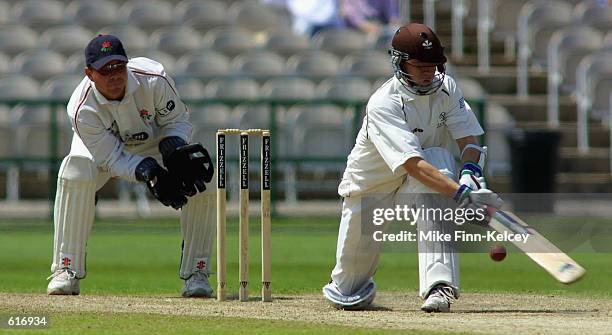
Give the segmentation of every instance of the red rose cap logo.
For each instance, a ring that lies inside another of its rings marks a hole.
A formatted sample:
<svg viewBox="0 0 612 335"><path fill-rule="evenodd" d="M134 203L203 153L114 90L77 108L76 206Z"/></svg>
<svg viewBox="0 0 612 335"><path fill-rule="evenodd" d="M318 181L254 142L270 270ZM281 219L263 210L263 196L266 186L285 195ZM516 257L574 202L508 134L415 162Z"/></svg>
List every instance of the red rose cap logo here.
<svg viewBox="0 0 612 335"><path fill-rule="evenodd" d="M101 46L102 46L101 51L104 52L108 52L112 51L112 46L110 41L104 41Z"/></svg>

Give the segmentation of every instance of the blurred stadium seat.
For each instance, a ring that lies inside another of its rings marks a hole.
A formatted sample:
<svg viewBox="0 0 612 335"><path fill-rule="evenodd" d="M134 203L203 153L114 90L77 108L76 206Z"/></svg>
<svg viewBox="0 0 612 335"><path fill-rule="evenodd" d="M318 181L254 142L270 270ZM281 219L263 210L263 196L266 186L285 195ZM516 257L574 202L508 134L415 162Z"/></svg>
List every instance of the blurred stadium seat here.
<svg viewBox="0 0 612 335"><path fill-rule="evenodd" d="M44 97L58 99L66 99L66 102L70 98L73 92L80 83L84 78L84 75L70 74L63 74L51 78L43 83L41 87L41 95Z"/></svg>
<svg viewBox="0 0 612 335"><path fill-rule="evenodd" d="M248 78L228 78L226 79L217 79L208 84L206 88L206 96L210 97L214 97L222 99L256 99L259 95L259 86L255 80Z"/></svg>
<svg viewBox="0 0 612 335"><path fill-rule="evenodd" d="M11 62L9 57L6 55L2 53L0 53L0 76L2 76L8 74L12 72Z"/></svg>
<svg viewBox="0 0 612 335"><path fill-rule="evenodd" d="M99 33L106 34L110 34L115 36L119 38L122 42L127 53L129 58L134 53L141 52L147 50L150 46L149 40L149 36L142 30L137 27L129 25L123 24L116 24L118 25L109 26L101 29ZM85 46L83 46L84 51Z"/></svg>
<svg viewBox="0 0 612 335"><path fill-rule="evenodd" d="M336 77L323 80L318 86L319 95L327 98L336 100L367 101L372 93L372 86L368 80L360 77Z"/></svg>
<svg viewBox="0 0 612 335"><path fill-rule="evenodd" d="M126 1L119 9L119 14L122 15L122 21L126 24L131 24L150 32L158 28L171 25L176 23L173 7L170 3L160 0L134 0L132 1Z"/></svg>
<svg viewBox="0 0 612 335"><path fill-rule="evenodd" d="M230 72L230 62L227 57L217 52L210 50L204 50L199 52L183 55L177 62L177 74L184 75L194 76L205 80L220 76L228 75Z"/></svg>
<svg viewBox="0 0 612 335"><path fill-rule="evenodd" d="M278 76L285 73L285 59L282 57L269 51L256 51L252 52L248 52L235 57L230 66L230 67L235 75L241 76L245 75L252 78L264 80L274 76Z"/></svg>
<svg viewBox="0 0 612 335"><path fill-rule="evenodd" d="M602 31L603 32L608 32L612 27L612 6L608 5L604 5L597 1L593 0L585 0L576 5L573 12L574 18L576 23L584 24Z"/></svg>
<svg viewBox="0 0 612 335"><path fill-rule="evenodd" d="M9 55L14 55L37 47L38 40L38 36L35 31L28 27L20 25L9 25L5 26L0 26L0 51Z"/></svg>
<svg viewBox="0 0 612 335"><path fill-rule="evenodd" d="M38 50L29 51L18 55L13 59L13 66L18 73L29 76L35 79L43 81L53 76L60 74L64 72L65 60L61 54L50 50L40 49Z"/></svg>
<svg viewBox="0 0 612 335"><path fill-rule="evenodd" d="M0 25L4 25L8 24L11 20L10 11L10 5L6 1L0 0Z"/></svg>
<svg viewBox="0 0 612 335"><path fill-rule="evenodd" d="M319 49L330 52L340 56L358 52L368 49L371 47L367 42L366 36L358 31L349 29L333 28L325 29L317 32L313 38L315 44Z"/></svg>
<svg viewBox="0 0 612 335"><path fill-rule="evenodd" d="M296 75L315 78L322 78L336 75L340 69L338 58L329 52L321 51L307 51L293 56L288 59L287 64L288 71Z"/></svg>
<svg viewBox="0 0 612 335"><path fill-rule="evenodd" d="M262 86L261 93L263 97L279 99L302 99L304 100L314 98L316 97L315 85L310 80L296 77L287 77L283 78L276 78L269 80Z"/></svg>
<svg viewBox="0 0 612 335"><path fill-rule="evenodd" d="M16 3L13 7L13 16L16 22L38 29L42 29L66 23L65 14L65 8L62 2L54 0L23 0Z"/></svg>
<svg viewBox="0 0 612 335"><path fill-rule="evenodd" d="M493 38L504 40L505 44L505 54L507 58L512 58L516 57L517 24L518 20L517 21L518 14L523 6L528 0L514 0L512 1L496 1L494 4L493 16L494 24L494 28L492 34Z"/></svg>
<svg viewBox="0 0 612 335"><path fill-rule="evenodd" d="M290 25L286 18L288 16L282 16L277 13L277 8L255 1L239 1L241 2L236 2L230 6L228 13L230 20L233 25L242 27L252 31L271 31L286 30L290 29Z"/></svg>
<svg viewBox="0 0 612 335"><path fill-rule="evenodd" d="M119 23L118 7L115 2L108 0L77 0L70 3L66 10L70 22L76 23L91 30L96 31L103 27L114 25Z"/></svg>
<svg viewBox="0 0 612 335"><path fill-rule="evenodd" d="M177 4L176 9L176 15L180 20L181 24L189 26L199 31L204 31L221 26L229 25L227 18L227 8L225 3L217 0L185 0Z"/></svg>
<svg viewBox="0 0 612 335"><path fill-rule="evenodd" d="M85 61L84 50L82 51L73 53L72 55L68 57L65 63L65 68L63 73L68 74L84 75Z"/></svg>
<svg viewBox="0 0 612 335"><path fill-rule="evenodd" d="M39 97L40 91L39 85L36 81L29 77L19 74L15 74L0 78L0 99L22 99L35 98Z"/></svg>
<svg viewBox="0 0 612 335"><path fill-rule="evenodd" d="M266 49L277 53L285 57L288 57L294 54L309 50L313 47L311 40L307 37L302 35L298 35L289 30L282 30L269 33L267 36L267 40L265 46Z"/></svg>
<svg viewBox="0 0 612 335"><path fill-rule="evenodd" d="M234 127L231 116L231 108L226 105L218 104L212 104L214 105L200 106L194 106L189 110L191 111L190 118L194 125L194 131L193 140L201 142L211 155L217 155L214 149L216 146L216 131L219 129L230 128Z"/></svg>
<svg viewBox="0 0 612 335"><path fill-rule="evenodd" d="M385 52L372 50L346 56L341 63L342 70L345 74L364 77L372 80L387 76L392 73L392 69L389 56Z"/></svg>
<svg viewBox="0 0 612 335"><path fill-rule="evenodd" d="M81 27L81 26L72 25L70 26L64 26L51 28L45 31L41 36L39 42L43 48L56 51L65 55L69 55L79 51L83 52L85 47L93 37L93 33Z"/></svg>
<svg viewBox="0 0 612 335"><path fill-rule="evenodd" d="M213 50L218 51L228 56L232 57L245 52L250 51L258 47L259 43L257 42L255 37L250 31L243 28L235 27L228 27L224 28L216 28L206 33L204 37L205 45Z"/></svg>
<svg viewBox="0 0 612 335"><path fill-rule="evenodd" d="M577 83L578 105L580 109L584 108L591 111L590 116L597 119L608 118L610 95L612 91L612 51L603 51L592 54L581 61L576 71Z"/></svg>
<svg viewBox="0 0 612 335"><path fill-rule="evenodd" d="M596 51L601 47L603 40L602 34L598 31L587 26L579 26L560 30L554 34L549 44L548 57L547 98L548 106L548 116L552 124L558 124L559 120L559 94L570 93L575 92L576 76L576 70L580 61L588 55Z"/></svg>
<svg viewBox="0 0 612 335"><path fill-rule="evenodd" d="M570 3L560 0L549 1L537 0L530 0L522 7L519 15L517 24L518 28L518 39L519 47L517 73L517 91L522 96L526 96L529 94L528 79L530 65L539 65L540 68L546 64L548 42L555 30L569 25L572 21L572 13L573 7Z"/></svg>
<svg viewBox="0 0 612 335"><path fill-rule="evenodd" d="M188 52L196 51L202 49L202 39L199 33L192 28L183 26L175 27L163 28L154 32L151 37L151 42L154 48L174 56L178 56Z"/></svg>
<svg viewBox="0 0 612 335"><path fill-rule="evenodd" d="M181 98L186 99L200 99L205 89L205 85L198 79L186 77L181 77L179 76L174 78L175 80L176 87Z"/></svg>

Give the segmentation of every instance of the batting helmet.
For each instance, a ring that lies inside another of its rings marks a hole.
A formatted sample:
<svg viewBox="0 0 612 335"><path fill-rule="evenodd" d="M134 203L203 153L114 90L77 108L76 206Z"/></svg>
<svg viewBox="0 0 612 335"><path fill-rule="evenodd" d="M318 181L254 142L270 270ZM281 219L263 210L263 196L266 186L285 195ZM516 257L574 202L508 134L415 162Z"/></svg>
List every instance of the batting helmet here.
<svg viewBox="0 0 612 335"><path fill-rule="evenodd" d="M428 26L418 23L411 23L399 28L394 35L389 52L395 75L406 89L415 94L420 95L428 95L437 91L443 83L445 75L445 64L447 60L444 54L444 48L436 34ZM437 71L431 83L427 85L421 85L414 81L411 75L402 69L402 62L409 60L415 60L436 65Z"/></svg>

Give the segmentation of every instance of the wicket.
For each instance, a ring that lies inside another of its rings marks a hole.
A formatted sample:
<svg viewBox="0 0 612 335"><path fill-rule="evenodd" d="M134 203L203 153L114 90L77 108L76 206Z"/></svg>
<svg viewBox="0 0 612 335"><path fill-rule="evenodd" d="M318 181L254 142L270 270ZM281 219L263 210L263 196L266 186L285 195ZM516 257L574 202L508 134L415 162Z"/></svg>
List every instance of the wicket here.
<svg viewBox="0 0 612 335"><path fill-rule="evenodd" d="M249 209L249 162L248 147L249 135L262 136L261 155L261 213L262 267L262 301L268 302L272 300L271 293L271 259L270 250L271 222L270 203L271 167L270 130L257 129L221 129L216 132L217 149L217 223L217 301L226 301L227 289L225 243L226 245L226 179L226 135L240 135L240 188L239 201L240 205L239 224L239 301L248 301L248 231Z"/></svg>

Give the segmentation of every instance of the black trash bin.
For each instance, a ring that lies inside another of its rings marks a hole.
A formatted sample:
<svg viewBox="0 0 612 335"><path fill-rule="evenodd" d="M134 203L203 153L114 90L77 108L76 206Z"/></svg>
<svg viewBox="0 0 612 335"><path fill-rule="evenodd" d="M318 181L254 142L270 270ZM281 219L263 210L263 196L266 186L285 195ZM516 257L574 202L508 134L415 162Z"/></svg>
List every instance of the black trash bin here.
<svg viewBox="0 0 612 335"><path fill-rule="evenodd" d="M555 178L559 164L559 147L561 136L559 131L542 129L536 130L514 129L508 135L510 147L512 171L511 176L511 189L514 196L512 200L515 210L521 212L552 212L554 208L554 198L551 194L556 191Z"/></svg>

